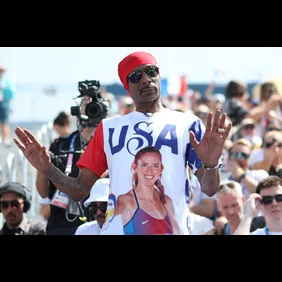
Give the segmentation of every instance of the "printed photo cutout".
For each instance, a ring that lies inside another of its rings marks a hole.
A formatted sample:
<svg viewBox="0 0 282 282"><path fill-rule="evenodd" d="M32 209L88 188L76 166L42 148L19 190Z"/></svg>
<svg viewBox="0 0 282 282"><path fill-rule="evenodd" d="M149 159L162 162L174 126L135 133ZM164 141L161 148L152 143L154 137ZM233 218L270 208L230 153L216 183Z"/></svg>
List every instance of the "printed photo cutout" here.
<svg viewBox="0 0 282 282"><path fill-rule="evenodd" d="M174 213L173 203L170 197L165 194L165 188L162 184L162 173L165 168L162 162L162 156L160 151L156 148L152 146L148 146L138 151L131 166L132 172L132 189L128 192L118 196L115 216L121 216L123 227L123 231L125 235L166 235L179 234L180 232Z"/></svg>

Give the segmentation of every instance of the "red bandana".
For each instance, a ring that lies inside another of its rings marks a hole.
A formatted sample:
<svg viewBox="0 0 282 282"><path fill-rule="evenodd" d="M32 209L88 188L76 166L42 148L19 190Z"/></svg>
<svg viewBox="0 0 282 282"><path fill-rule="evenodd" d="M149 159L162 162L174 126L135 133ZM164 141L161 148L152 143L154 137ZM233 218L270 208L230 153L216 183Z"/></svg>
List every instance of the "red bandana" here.
<svg viewBox="0 0 282 282"><path fill-rule="evenodd" d="M118 68L118 74L120 78L120 79L124 86L127 91L128 89L128 84L126 80L127 76L129 75L132 70L141 65L149 64L153 65L157 65L156 59L150 54L145 52L134 52L126 57L119 63Z"/></svg>

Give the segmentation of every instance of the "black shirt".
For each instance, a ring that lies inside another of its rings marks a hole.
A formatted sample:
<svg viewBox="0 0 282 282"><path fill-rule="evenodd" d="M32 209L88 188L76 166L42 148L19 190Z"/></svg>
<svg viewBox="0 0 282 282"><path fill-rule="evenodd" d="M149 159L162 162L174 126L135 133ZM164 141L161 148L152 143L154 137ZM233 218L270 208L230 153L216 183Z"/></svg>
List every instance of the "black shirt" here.
<svg viewBox="0 0 282 282"><path fill-rule="evenodd" d="M54 141L51 145L49 150L55 154L53 155L60 155L60 158L52 158L52 163L57 167L63 172L65 173L65 168L67 161L68 155L67 151L69 151L71 141L74 135L76 135L74 142L74 148L75 152L73 158L72 166L70 176L76 178L79 173L79 169L76 164L80 157L82 152L80 136L79 132L75 131L67 137L59 138ZM50 204L50 216L48 220L47 227L47 235L73 235L78 227L79 226L84 223L84 222L79 219L79 217L71 214L68 216L71 221L68 221L66 217L66 210ZM57 189L50 180L49 198L52 200ZM81 206L85 214L86 211L81 200ZM76 219L73 221L71 220Z"/></svg>

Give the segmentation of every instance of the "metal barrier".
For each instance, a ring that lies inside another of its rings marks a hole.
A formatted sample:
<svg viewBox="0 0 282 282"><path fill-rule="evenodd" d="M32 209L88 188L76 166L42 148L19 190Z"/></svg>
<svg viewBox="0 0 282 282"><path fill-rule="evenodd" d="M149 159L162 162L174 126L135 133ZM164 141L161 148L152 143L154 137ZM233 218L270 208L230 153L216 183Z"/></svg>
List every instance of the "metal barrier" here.
<svg viewBox="0 0 282 282"><path fill-rule="evenodd" d="M31 188L32 198L31 208L27 215L29 217L40 217L40 203L39 205L40 198L39 194L36 188L36 181L37 171L34 167L29 164L28 160L24 156L21 150L18 150L16 154L12 153L9 153L3 168L0 167L0 184L11 181L16 182L20 182L25 186ZM52 125L52 121L48 123L43 125L40 130L36 133L36 137L40 143L42 143L48 150L54 139L54 134ZM2 213L0 213L0 228L3 224L3 220Z"/></svg>

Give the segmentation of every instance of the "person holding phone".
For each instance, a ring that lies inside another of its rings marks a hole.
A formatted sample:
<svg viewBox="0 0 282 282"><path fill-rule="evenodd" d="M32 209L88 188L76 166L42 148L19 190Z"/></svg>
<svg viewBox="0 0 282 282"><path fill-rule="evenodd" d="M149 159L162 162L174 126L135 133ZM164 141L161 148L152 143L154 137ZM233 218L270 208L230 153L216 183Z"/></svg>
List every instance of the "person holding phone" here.
<svg viewBox="0 0 282 282"><path fill-rule="evenodd" d="M282 235L282 179L277 176L270 176L260 181L256 189L256 193L252 194L248 200L245 204L245 209L246 213L243 219L234 233L234 235ZM266 227L258 229L250 233L249 231L252 220L257 214L261 210L265 218L266 223Z"/></svg>
<svg viewBox="0 0 282 282"><path fill-rule="evenodd" d="M258 150L253 152L250 157L250 167L257 170L262 169L268 172L269 175L276 175L280 177L282 176L282 131L270 131L265 134L263 142L263 147Z"/></svg>

